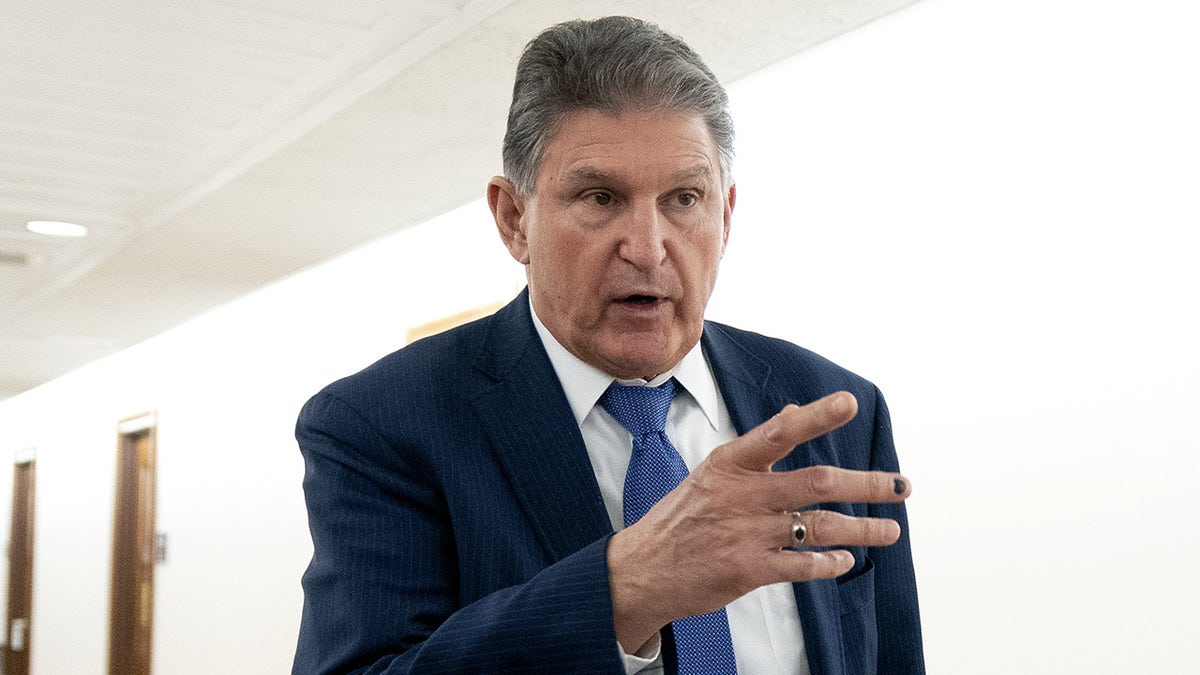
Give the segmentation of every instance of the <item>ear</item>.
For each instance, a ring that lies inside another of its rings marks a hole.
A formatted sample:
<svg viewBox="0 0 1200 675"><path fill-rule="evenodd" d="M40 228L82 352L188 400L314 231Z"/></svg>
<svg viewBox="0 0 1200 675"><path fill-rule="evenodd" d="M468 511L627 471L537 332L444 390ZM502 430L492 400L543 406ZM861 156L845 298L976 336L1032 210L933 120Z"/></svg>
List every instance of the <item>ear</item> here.
<svg viewBox="0 0 1200 675"><path fill-rule="evenodd" d="M732 214L736 201L736 184L732 184L729 188L725 203L723 217L724 222L723 227L722 254L728 241L732 218Z"/></svg>
<svg viewBox="0 0 1200 675"><path fill-rule="evenodd" d="M501 176L495 176L487 184L487 199L501 238L513 258L522 264L529 264L528 245L524 218L526 207L526 199L519 195L511 181Z"/></svg>

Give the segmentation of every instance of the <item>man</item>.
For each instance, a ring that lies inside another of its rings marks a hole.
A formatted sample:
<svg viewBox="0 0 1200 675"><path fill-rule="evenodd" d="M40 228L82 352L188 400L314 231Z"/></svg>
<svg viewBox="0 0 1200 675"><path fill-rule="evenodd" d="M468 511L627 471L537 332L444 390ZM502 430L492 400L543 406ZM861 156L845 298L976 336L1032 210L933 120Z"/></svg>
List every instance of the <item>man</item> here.
<svg viewBox="0 0 1200 675"><path fill-rule="evenodd" d="M501 236L512 256L527 268L528 290L493 316L414 344L319 392L302 410L297 434L306 462L305 486L315 556L304 578L305 600L295 672L548 673L693 672L808 673L922 672L921 641L903 503L911 488L898 471L886 408L874 385L798 347L702 319L728 235L736 194L731 178L732 134L724 90L690 48L650 24L612 17L552 27L529 44L520 61L504 147L505 176L491 179L486 193ZM648 395L659 401L657 428L636 426L652 414L635 402Z"/></svg>

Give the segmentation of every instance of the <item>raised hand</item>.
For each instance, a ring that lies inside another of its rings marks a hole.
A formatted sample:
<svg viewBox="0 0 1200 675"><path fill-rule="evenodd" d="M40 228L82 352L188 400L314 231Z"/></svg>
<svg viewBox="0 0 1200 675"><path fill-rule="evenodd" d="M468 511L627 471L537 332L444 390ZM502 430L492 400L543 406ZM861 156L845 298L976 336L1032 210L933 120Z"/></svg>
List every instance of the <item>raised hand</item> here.
<svg viewBox="0 0 1200 675"><path fill-rule="evenodd" d="M838 428L856 416L857 402L849 392L837 392L804 406L789 405L771 419L742 436L715 449L702 464L637 522L613 536L607 551L617 639L628 652L634 652L671 620L714 611L757 587L779 582L794 582L836 577L850 570L854 557L846 550L795 550L797 529L803 534L803 546L882 546L894 543L900 536L899 524L889 519L860 518L827 511L807 510L795 517L793 512L809 505L832 502L877 503L904 501L912 490L908 480L898 474L849 470L830 466L815 466L788 472L774 472L770 468L797 445Z"/></svg>

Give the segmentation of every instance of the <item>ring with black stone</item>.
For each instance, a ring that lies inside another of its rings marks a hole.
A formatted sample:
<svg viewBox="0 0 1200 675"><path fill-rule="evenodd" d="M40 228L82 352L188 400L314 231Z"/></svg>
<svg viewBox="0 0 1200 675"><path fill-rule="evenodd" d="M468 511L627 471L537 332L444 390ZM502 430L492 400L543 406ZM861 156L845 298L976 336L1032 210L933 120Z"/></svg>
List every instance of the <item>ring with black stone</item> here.
<svg viewBox="0 0 1200 675"><path fill-rule="evenodd" d="M801 518L801 512L797 511L793 511L789 513L792 517L791 531L794 544L798 545L803 543L807 536L807 528Z"/></svg>

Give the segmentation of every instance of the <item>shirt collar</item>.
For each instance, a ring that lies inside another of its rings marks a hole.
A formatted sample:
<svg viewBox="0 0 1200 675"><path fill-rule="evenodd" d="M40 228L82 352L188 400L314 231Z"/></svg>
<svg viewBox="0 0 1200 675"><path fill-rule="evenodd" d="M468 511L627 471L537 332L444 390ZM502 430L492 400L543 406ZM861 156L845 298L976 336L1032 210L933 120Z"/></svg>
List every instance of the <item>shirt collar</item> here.
<svg viewBox="0 0 1200 675"><path fill-rule="evenodd" d="M698 342L674 368L648 382L642 379L626 380L615 377L581 360L562 346L539 319L531 304L530 309L534 325L563 388L577 423L581 425L600 397L612 382L627 384L656 386L673 377L693 398L714 430L720 430L719 415L719 395L714 377L705 359L701 346Z"/></svg>

